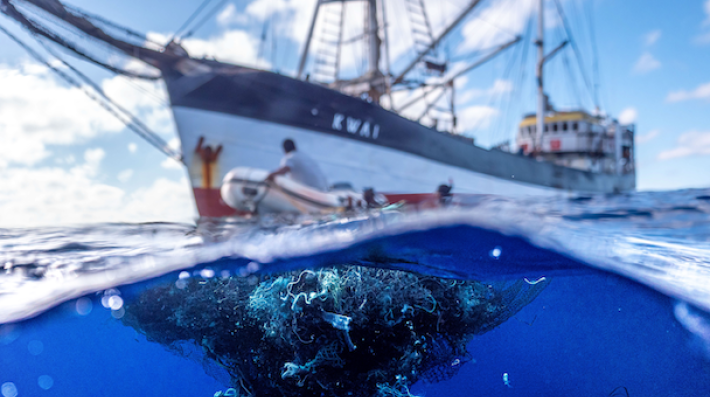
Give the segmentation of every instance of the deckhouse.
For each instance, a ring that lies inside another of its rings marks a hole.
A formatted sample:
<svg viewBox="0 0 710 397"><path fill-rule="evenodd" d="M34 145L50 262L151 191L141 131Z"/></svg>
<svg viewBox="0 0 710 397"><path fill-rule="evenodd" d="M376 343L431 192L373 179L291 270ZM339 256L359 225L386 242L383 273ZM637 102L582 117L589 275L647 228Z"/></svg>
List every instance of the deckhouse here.
<svg viewBox="0 0 710 397"><path fill-rule="evenodd" d="M516 139L516 143L520 154L534 157L561 165L582 170L615 174L626 174L634 172L634 136L635 128L633 124L623 125L614 119L591 115L585 111L578 110L574 111L560 111L548 112L544 119L544 131L537 137L536 114L526 115L520 123Z"/></svg>

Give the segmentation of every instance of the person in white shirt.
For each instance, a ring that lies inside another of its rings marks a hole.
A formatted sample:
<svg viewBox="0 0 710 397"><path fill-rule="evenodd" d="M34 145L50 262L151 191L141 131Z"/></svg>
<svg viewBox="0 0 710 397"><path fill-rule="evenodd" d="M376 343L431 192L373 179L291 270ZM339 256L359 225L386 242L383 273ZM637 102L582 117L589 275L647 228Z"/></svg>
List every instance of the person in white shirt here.
<svg viewBox="0 0 710 397"><path fill-rule="evenodd" d="M278 175L284 175L289 174L291 179L295 181L320 191L327 191L328 187L327 180L316 162L304 153L297 151L294 141L290 139L283 140L283 147L285 154L281 161L280 168L270 173L267 178L268 181L273 181L274 177Z"/></svg>

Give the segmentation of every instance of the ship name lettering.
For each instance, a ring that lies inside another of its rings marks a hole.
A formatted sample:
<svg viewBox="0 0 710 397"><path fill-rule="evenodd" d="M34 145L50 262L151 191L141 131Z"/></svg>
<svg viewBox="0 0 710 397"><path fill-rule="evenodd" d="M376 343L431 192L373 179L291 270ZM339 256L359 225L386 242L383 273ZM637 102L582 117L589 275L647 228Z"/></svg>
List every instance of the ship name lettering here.
<svg viewBox="0 0 710 397"><path fill-rule="evenodd" d="M332 128L339 131L343 131L343 121L345 121L346 126L346 131L352 134L358 134L362 137L374 139L378 138L380 130L380 126L376 124L372 125L368 120L364 122L360 119L348 117L340 113L335 113L332 124Z"/></svg>
<svg viewBox="0 0 710 397"><path fill-rule="evenodd" d="M370 138L370 123L368 122L364 122L360 131L360 136Z"/></svg>
<svg viewBox="0 0 710 397"><path fill-rule="evenodd" d="M334 116L333 122L332 124L332 128L336 130L342 130L342 121L344 120L345 116L341 114L337 113Z"/></svg>
<svg viewBox="0 0 710 397"><path fill-rule="evenodd" d="M349 133L353 133L353 134L357 132L362 122L361 120L352 118L351 117L347 117L347 121L346 122L347 126L347 130Z"/></svg>

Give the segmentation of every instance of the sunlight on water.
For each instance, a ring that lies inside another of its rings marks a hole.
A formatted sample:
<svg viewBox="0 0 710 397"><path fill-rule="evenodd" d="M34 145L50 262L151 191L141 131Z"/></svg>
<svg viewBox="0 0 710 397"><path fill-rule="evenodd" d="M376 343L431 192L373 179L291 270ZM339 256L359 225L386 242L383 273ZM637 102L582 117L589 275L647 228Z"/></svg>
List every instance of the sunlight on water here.
<svg viewBox="0 0 710 397"><path fill-rule="evenodd" d="M596 197L580 200L477 198L472 206L463 203L457 207L425 212L391 212L290 219L267 218L259 221L203 222L197 226L168 224L123 225L117 224L70 228L4 230L0 238L0 259L5 269L0 286L0 321L4 322L33 315L62 301L100 290L219 260L229 260L241 275L331 264L324 254L342 250L341 260L368 261L366 250L376 247L391 257L379 265L463 278L515 275L539 277L558 270L548 260L562 253L563 270L583 264L623 275L660 291L710 310L710 229L708 219L710 204L701 191L680 191L667 193L645 193L607 198ZM517 237L537 247L527 261L500 243L479 247L487 252L487 260L472 260L468 238L494 241L497 235ZM481 236L462 236L447 246L451 260L441 260L437 240L438 230L464 225ZM389 238L428 231L432 237L422 236L423 246L384 244ZM120 298L106 297L101 305L121 307ZM77 311L91 311L90 302L77 302ZM488 266L490 260L498 261L496 270ZM396 259L408 258L408 264L398 263ZM354 253L369 242L373 246Z"/></svg>

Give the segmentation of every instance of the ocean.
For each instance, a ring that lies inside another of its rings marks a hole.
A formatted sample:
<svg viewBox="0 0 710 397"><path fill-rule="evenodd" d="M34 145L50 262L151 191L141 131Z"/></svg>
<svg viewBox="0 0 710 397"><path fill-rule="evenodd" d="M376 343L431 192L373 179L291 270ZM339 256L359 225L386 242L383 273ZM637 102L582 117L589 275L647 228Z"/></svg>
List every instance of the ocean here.
<svg viewBox="0 0 710 397"><path fill-rule="evenodd" d="M0 230L0 396L34 396L372 396L709 396L710 388L710 189L604 196L512 199L492 196L462 197L446 208L420 210L399 208L308 217L266 217L249 219L201 220L195 224L112 224Z"/></svg>

